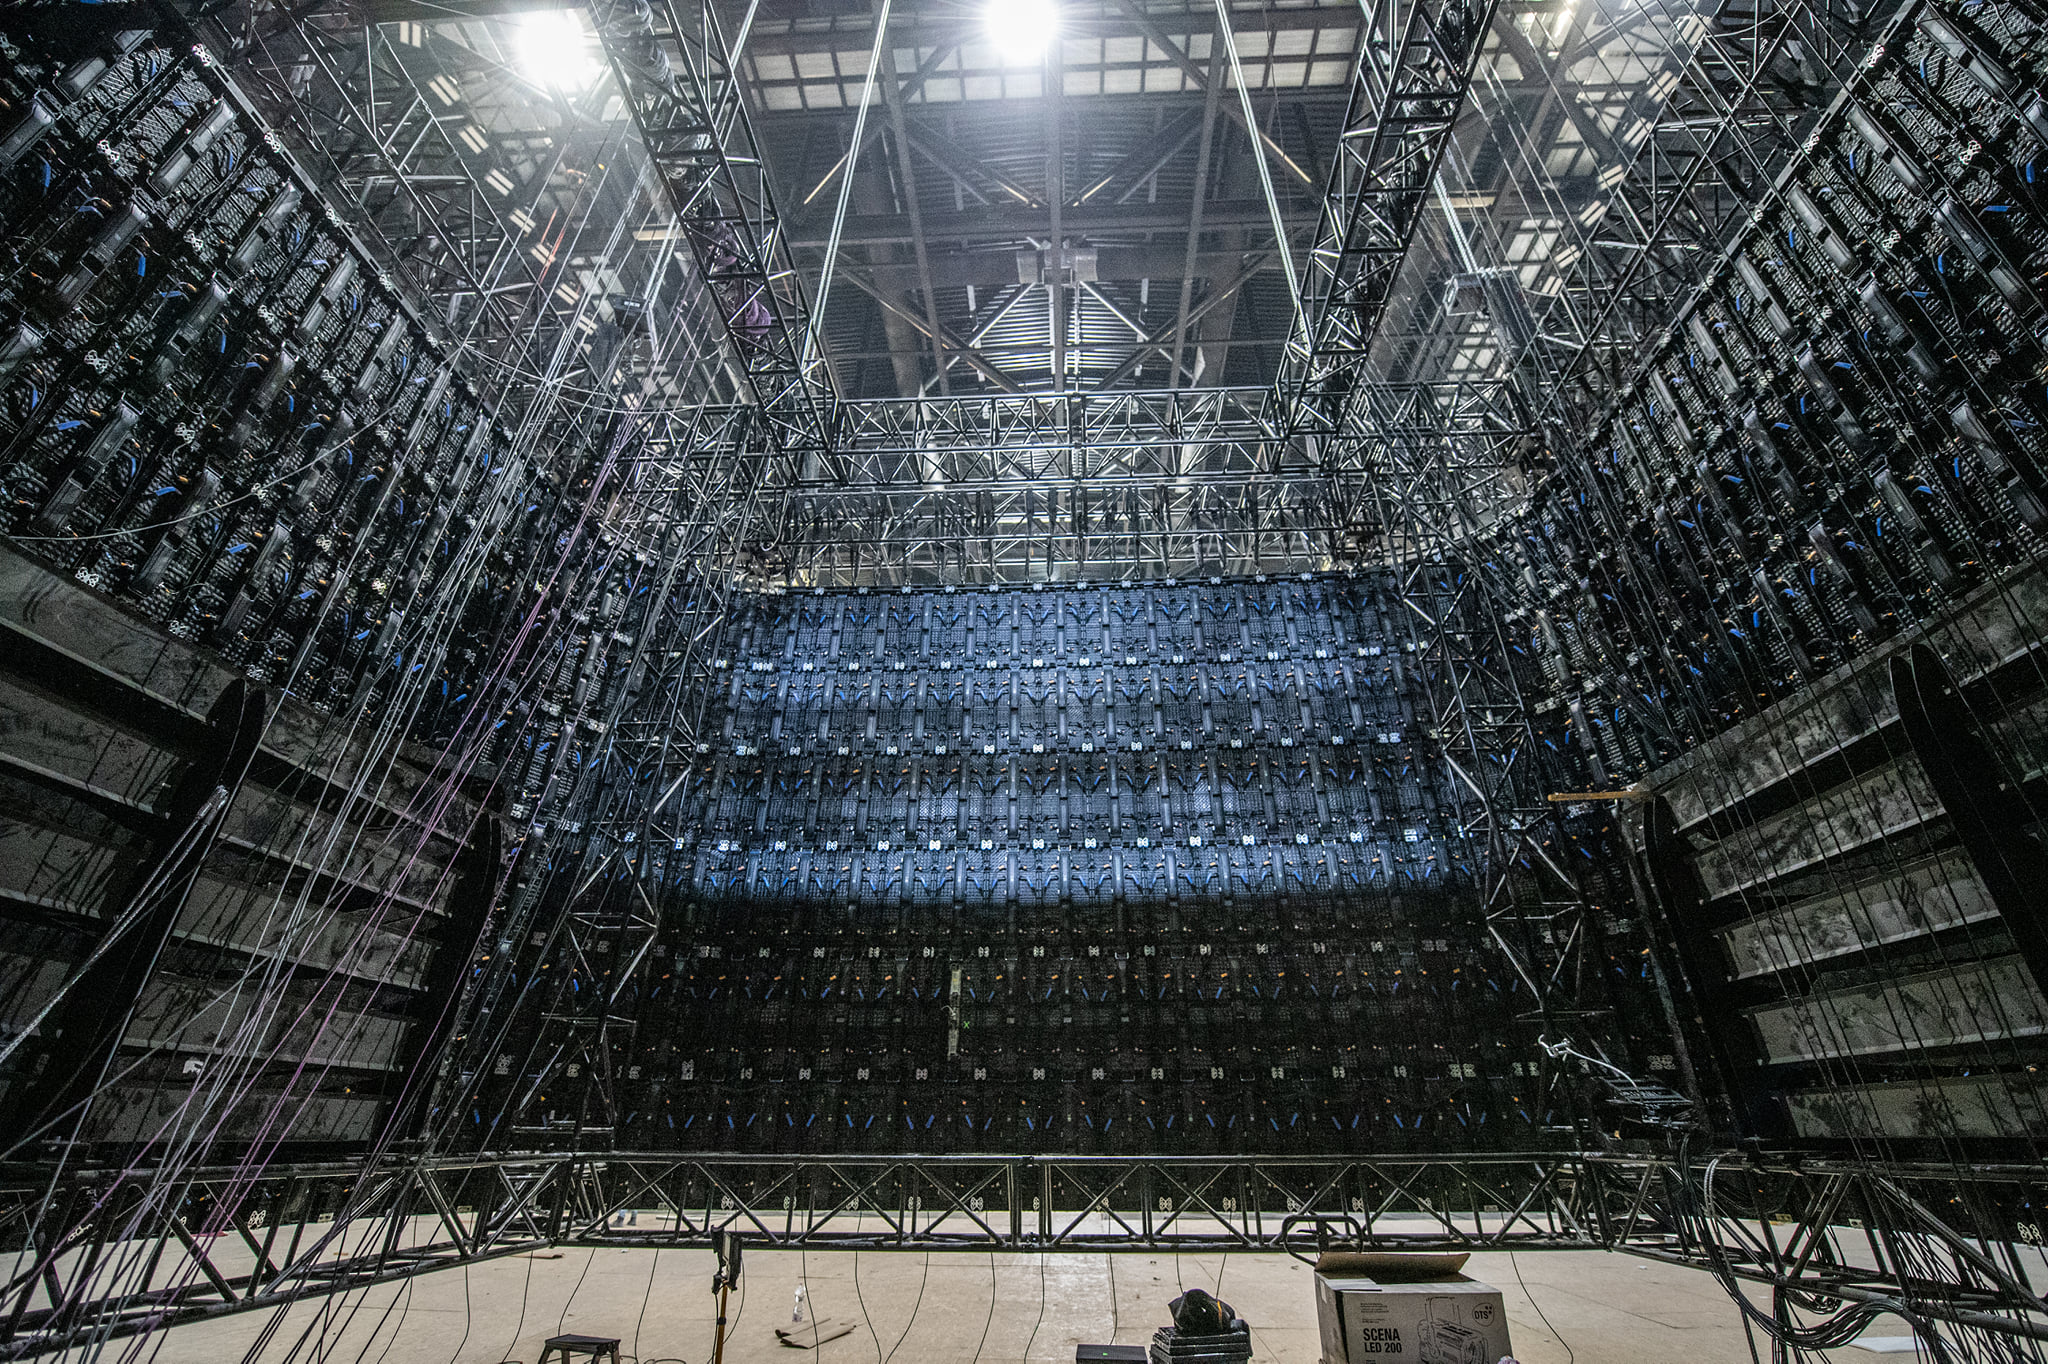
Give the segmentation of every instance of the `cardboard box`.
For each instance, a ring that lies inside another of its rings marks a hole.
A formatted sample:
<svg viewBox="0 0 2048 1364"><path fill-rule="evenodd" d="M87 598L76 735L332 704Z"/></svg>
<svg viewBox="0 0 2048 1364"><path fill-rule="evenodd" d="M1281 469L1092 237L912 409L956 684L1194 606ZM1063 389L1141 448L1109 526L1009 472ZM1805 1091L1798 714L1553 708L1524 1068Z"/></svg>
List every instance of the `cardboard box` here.
<svg viewBox="0 0 2048 1364"><path fill-rule="evenodd" d="M1459 1273L1468 1256L1331 1253L1319 1259L1315 1278L1323 1364L1493 1364L1512 1355L1508 1327L1500 1291Z"/></svg>

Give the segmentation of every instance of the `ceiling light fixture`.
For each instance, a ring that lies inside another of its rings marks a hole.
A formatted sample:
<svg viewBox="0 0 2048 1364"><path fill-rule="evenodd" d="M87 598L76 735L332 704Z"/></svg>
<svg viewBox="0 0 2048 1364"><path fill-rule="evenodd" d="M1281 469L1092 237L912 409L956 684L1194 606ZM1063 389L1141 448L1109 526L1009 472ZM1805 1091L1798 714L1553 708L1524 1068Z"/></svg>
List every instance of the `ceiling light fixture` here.
<svg viewBox="0 0 2048 1364"><path fill-rule="evenodd" d="M514 45L520 69L538 84L560 92L582 91L595 83L602 66L595 49L595 39L574 10L539 10L521 16L514 30Z"/></svg>
<svg viewBox="0 0 2048 1364"><path fill-rule="evenodd" d="M986 25L989 36L1002 61L1022 63L1039 60L1050 42L1058 36L1060 15L1059 6L1052 0L991 0L986 9Z"/></svg>

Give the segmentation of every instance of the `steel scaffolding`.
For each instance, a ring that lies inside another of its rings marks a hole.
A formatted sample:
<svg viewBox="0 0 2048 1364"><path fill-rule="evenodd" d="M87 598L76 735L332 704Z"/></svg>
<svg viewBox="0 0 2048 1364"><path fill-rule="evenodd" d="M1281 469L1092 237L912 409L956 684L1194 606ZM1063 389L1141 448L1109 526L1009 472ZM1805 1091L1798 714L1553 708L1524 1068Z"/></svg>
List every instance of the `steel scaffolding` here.
<svg viewBox="0 0 2048 1364"><path fill-rule="evenodd" d="M1697 1268L1768 1289L1784 1306L1821 1299L1910 1315L1953 1343L2004 1349L2048 1338L2048 1321L2013 1237L2039 1233L2038 1169L1815 1160L1790 1165L1766 1160L1546 1153L1440 1158L781 1157L623 1154L437 1158L395 1155L372 1165L275 1165L252 1185L239 1170L197 1170L169 1194L144 1194L131 1172L89 1167L67 1173L46 1216L43 1182L0 1185L0 1230L18 1245L0 1304L0 1358L12 1359L362 1288L553 1246L703 1248L717 1232L735 1232L763 1249L1009 1252L1314 1252L1320 1250L1612 1250Z"/></svg>

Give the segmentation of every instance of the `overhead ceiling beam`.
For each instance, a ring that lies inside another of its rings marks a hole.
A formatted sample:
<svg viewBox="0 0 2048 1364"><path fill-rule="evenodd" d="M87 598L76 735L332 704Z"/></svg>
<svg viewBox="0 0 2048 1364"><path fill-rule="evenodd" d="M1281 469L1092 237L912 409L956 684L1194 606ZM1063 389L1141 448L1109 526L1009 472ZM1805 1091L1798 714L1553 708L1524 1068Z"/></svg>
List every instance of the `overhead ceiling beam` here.
<svg viewBox="0 0 2048 1364"><path fill-rule="evenodd" d="M1277 253L1286 279L1288 298L1299 320L1301 314L1298 277L1284 217L1263 147L1254 143L1252 159L1269 210ZM1231 28L1226 0L1214 0L1218 19L1217 37L1230 61L1232 79L1237 88L1240 109L1247 127L1255 126L1255 112L1252 105L1250 91Z"/></svg>
<svg viewBox="0 0 2048 1364"><path fill-rule="evenodd" d="M967 338L967 344L978 349L1009 313L1031 290L1030 286L1016 282L1005 296L991 301L970 319L972 328ZM932 381L928 381L916 396L922 400L928 396ZM959 358L957 353L946 361L949 367Z"/></svg>
<svg viewBox="0 0 2048 1364"><path fill-rule="evenodd" d="M1178 318L1172 332L1162 329L1145 338L1121 363L1097 384L1098 390L1114 387L1135 372L1150 353L1163 351L1175 356L1173 363L1178 366L1177 354L1188 328L1198 323L1211 312L1233 298L1252 277L1273 264L1272 252L1262 252L1245 264L1238 274L1211 292L1201 303Z"/></svg>
<svg viewBox="0 0 2048 1364"><path fill-rule="evenodd" d="M1578 91L1566 75L1562 61L1553 61L1540 52L1521 31L1511 24L1500 24L1496 28L1502 48L1528 78L1542 72L1548 94L1555 96L1554 103L1561 108L1587 148L1593 152L1603 166L1616 164L1624 158L1604 128L1577 96Z"/></svg>
<svg viewBox="0 0 2048 1364"><path fill-rule="evenodd" d="M1164 352L1164 324L1152 332L1114 335L1103 329L1099 338L1069 347L1070 367L1077 374L1084 370L1101 377L1128 359L1131 345L1150 343L1156 351ZM1046 344L1042 331L1007 341L986 340L974 346L980 357L1015 377L1032 357L1044 357ZM915 346L880 337L863 349L835 348L834 359L876 360L922 354L922 336ZM1255 349L1283 345L1286 332L1276 329L1263 329L1222 339L1202 340L1202 349L1214 351ZM889 299L894 311L885 308L891 319L915 330L905 318L920 316L913 301L904 296ZM927 381L927 393L913 396L936 396L936 379ZM888 400L896 396L893 391L878 394L871 400ZM956 328L948 326L949 336L962 336ZM1197 386L1183 382L1183 391L1193 391ZM1029 390L1047 396L1042 386ZM1272 269L1269 261L1259 273ZM878 283L877 292L887 293Z"/></svg>
<svg viewBox="0 0 2048 1364"><path fill-rule="evenodd" d="M1034 213L1020 206L978 209L964 213L926 214L924 227L933 240L1003 240L1021 243L1043 238L1047 226L1043 210ZM1091 205L1063 213L1064 230L1071 236L1170 231L1178 235L1188 231L1189 209L1185 203L1163 203L1132 205ZM900 244L909 242L908 227L901 216L878 217L850 214L843 229L842 245ZM1205 221L1213 228L1252 228L1270 232L1271 220L1265 203L1258 199L1227 199L1210 202L1205 211ZM797 235L789 243L796 248L823 249L825 237ZM1313 224L1314 213L1297 210L1286 218L1291 228Z"/></svg>
<svg viewBox="0 0 2048 1364"><path fill-rule="evenodd" d="M377 24L409 21L419 23L456 22L466 20L507 18L534 12L586 7L586 0L361 0L361 12L364 23Z"/></svg>
<svg viewBox="0 0 2048 1364"><path fill-rule="evenodd" d="M424 224L436 221L438 217L420 196L420 186L409 177L405 164L405 155L396 151L380 134L371 115L358 107L351 97L351 82L336 69L320 39L325 36L310 30L295 12L289 20L313 66L317 67L340 96L338 103L357 138L366 145L391 177L396 188ZM451 250L449 256L466 292L475 294L485 311L496 310L498 296L491 292L496 281L479 278L472 263ZM364 62L374 61L375 43L364 42ZM424 97L414 94L423 103Z"/></svg>
<svg viewBox="0 0 2048 1364"><path fill-rule="evenodd" d="M897 93L898 102L905 101L922 89L925 82L958 46L957 41L935 48ZM820 196L844 170L848 164L855 161L866 151L868 144L881 135L882 128L878 126L861 137L861 145L843 154L811 191L801 201L801 205L807 205ZM751 83L758 102L758 92L765 84L757 80ZM891 50L891 70L895 69Z"/></svg>
<svg viewBox="0 0 2048 1364"><path fill-rule="evenodd" d="M1067 387L1068 298L1064 262L1066 254L1063 212L1065 207L1064 86L1063 42L1047 42L1042 80L1046 142L1046 176L1049 217L1049 255L1043 277L1050 304L1050 367L1055 390L1064 392Z"/></svg>
<svg viewBox="0 0 2048 1364"><path fill-rule="evenodd" d="M610 129L600 122L593 111L580 108L575 94L552 86L480 49L469 40L471 35L461 27L444 24L424 25L425 44L420 50L442 61L453 57L479 74L517 89L516 107L528 120L538 110L552 110L562 121L565 128L531 127L528 136L551 137L562 131L602 130L609 136ZM478 102L466 87L465 100L476 113ZM493 134L502 135L502 128L494 125ZM450 72L451 79L460 73Z"/></svg>
<svg viewBox="0 0 2048 1364"><path fill-rule="evenodd" d="M1195 90L1098 94L1069 92L1065 98L1073 111L1127 111L1137 108L1160 109L1170 114L1202 107L1204 92ZM760 131L769 136L795 136L817 123L852 122L851 109L830 107L760 110L751 115ZM934 116L982 113L993 121L1012 117L1019 106L1033 102L1025 99L972 99L911 102L905 106L914 123ZM1271 95L1315 109L1339 110L1348 102L1347 88L1341 85L1312 85L1257 92L1261 100ZM794 88L796 81L759 83L754 89ZM849 79L842 83L854 87L849 93L857 98L858 83Z"/></svg>
<svg viewBox="0 0 2048 1364"><path fill-rule="evenodd" d="M1139 31L1183 70L1196 87L1206 93L1215 77L1204 71L1143 7L1138 0L1113 0L1116 6L1130 18ZM1301 184L1317 189L1315 181L1277 142L1247 119L1241 109L1232 107L1224 110L1254 141L1268 148ZM1222 42L1222 36L1210 28L1213 43ZM1191 27L1191 32L1205 31Z"/></svg>
<svg viewBox="0 0 2048 1364"><path fill-rule="evenodd" d="M836 394L818 346L813 314L789 250L758 141L744 111L742 87L711 6L661 0L652 9L627 0L602 0L595 11L599 34L649 157L681 222L699 271L726 322L728 357L739 361L780 456L799 463L812 451L829 451ZM823 299L814 314L822 322Z"/></svg>
<svg viewBox="0 0 2048 1364"><path fill-rule="evenodd" d="M931 279L937 288L1001 288L1019 283L1018 255L1040 256L1035 249L1023 254L1014 249L948 251L935 247L930 258ZM1096 246L1095 282L1179 281L1189 269L1187 255L1179 245L1143 247ZM1195 278L1227 277L1241 268L1242 253L1210 250L1193 257L1192 273ZM877 265L873 273L878 284L905 292L918 285L909 270ZM1036 274L1036 259L1027 274Z"/></svg>
<svg viewBox="0 0 2048 1364"><path fill-rule="evenodd" d="M943 489L925 486L915 479L836 485L821 481L802 482L789 490L792 495L825 503L875 497L899 501L906 498L929 498L937 495L956 496L982 492L1004 493L1054 485L1064 488L1101 489L1132 487L1155 488L1163 475L1152 470L1125 473L1098 472L1076 478L1067 473L1044 479L1018 475L943 479ZM1171 475L1176 491L1194 488L1219 488L1241 490L1260 485L1280 492L1299 482L1308 467L1305 462L1270 471L1243 468L1197 469Z"/></svg>
<svg viewBox="0 0 2048 1364"><path fill-rule="evenodd" d="M1152 137L1145 139L1114 169L1101 177L1071 201L1078 207L1114 188L1118 192L1107 197L1107 202L1124 203L1200 135L1204 121L1202 115L1191 110L1182 113Z"/></svg>
<svg viewBox="0 0 2048 1364"><path fill-rule="evenodd" d="M1403 0L1371 9L1374 30L1360 45L1352 92L1321 217L1308 257L1299 301L1305 324L1298 345L1289 347L1278 383L1298 420L1327 421L1324 397L1349 390L1364 363L1402 270L1421 212L1469 91L1499 0Z"/></svg>
<svg viewBox="0 0 2048 1364"><path fill-rule="evenodd" d="M1002 173L993 165L986 163L963 167L943 146L917 131L907 131L912 146L980 202L992 205L1006 201L992 198L982 186L976 183L977 177L993 185L1018 205L1039 209L1045 208L1041 197Z"/></svg>
<svg viewBox="0 0 2048 1364"><path fill-rule="evenodd" d="M1023 394L1024 388L964 340L941 326L938 336L928 338L942 343L964 361L1003 391L1014 394ZM885 310L922 332L929 324L910 309L893 299L855 267L843 264L838 271L840 275L870 297Z"/></svg>
<svg viewBox="0 0 2048 1364"><path fill-rule="evenodd" d="M1147 91L1131 93L1065 95L1069 107L1078 111L1098 108L1126 111L1142 106L1175 115L1202 108L1206 96L1204 91ZM988 99L906 102L906 115L913 127L937 117L982 114L992 120L1006 119L1022 100ZM830 108L759 110L752 115L758 130L779 137L790 137L818 122L852 121L852 109ZM1275 94L1289 105L1309 111L1347 104L1350 92L1344 85L1313 85L1258 92L1260 99ZM1553 88L1546 79L1521 78L1488 82L1489 90L1500 95L1539 95ZM1624 102L1647 82L1629 84L1579 84L1569 87L1615 103ZM796 82L768 82L752 88L763 89ZM1308 171L1320 193L1321 180ZM845 84L857 86L857 82L847 77Z"/></svg>
<svg viewBox="0 0 2048 1364"><path fill-rule="evenodd" d="M1169 351L1168 388L1178 388L1181 371L1181 358L1189 325L1195 262L1199 251L1205 213L1216 120L1221 108L1221 74L1225 58L1219 45L1212 45L1210 79L1206 81L1206 93L1188 233L1174 330ZM1150 348L1142 348L1133 354L1129 364L1134 372Z"/></svg>
<svg viewBox="0 0 2048 1364"><path fill-rule="evenodd" d="M925 332L933 350L933 362L943 396L950 396L944 328L940 324L914 160L908 141L893 47L885 41L880 47L884 99L894 137L899 184L897 189L910 221L914 259L927 326Z"/></svg>
<svg viewBox="0 0 2048 1364"><path fill-rule="evenodd" d="M872 28L866 23L850 23L829 28L770 27L759 21L747 45L750 53L787 55L852 49L872 42ZM1093 40L1150 36L1154 30L1183 40L1212 33L1213 20L1205 13L1183 11L1144 16L1151 32L1129 16L1129 12L1113 10L1088 19L1085 37ZM1357 31L1363 18L1355 6L1270 7L1259 16L1260 27L1272 31ZM901 25L891 24L902 48L927 47L938 43L960 41L957 22L949 17L955 6L926 10L923 15L904 15Z"/></svg>

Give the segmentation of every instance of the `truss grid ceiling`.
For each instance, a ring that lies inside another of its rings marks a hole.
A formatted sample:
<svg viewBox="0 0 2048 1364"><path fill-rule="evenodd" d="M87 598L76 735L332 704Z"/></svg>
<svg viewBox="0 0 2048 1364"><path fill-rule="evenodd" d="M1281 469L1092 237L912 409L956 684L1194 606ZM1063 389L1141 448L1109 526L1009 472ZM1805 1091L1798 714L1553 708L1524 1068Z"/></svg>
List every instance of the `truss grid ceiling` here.
<svg viewBox="0 0 2048 1364"><path fill-rule="evenodd" d="M246 44L257 95L285 126L321 131L300 151L347 190L394 269L440 300L445 321L500 380L545 372L559 354L603 362L607 388L663 403L752 401L810 392L852 407L803 419L770 483L834 484L835 516L803 496L772 514L801 582L904 581L968 563L958 538L888 561L845 544L849 494L889 464L882 486L901 486L904 464L859 453L865 401L1031 395L1085 402L1110 393L1277 386L1284 402L1341 369L1394 385L1499 384L1518 358L1561 374L1549 393L1584 418L1695 277L1698 266L1803 132L1844 59L1841 26L1804 9L1784 14L1506 0L1406 204L1386 220L1390 241L1364 343L1337 338L1289 302L1297 262L1313 308L1323 215L1356 111L1366 17L1350 0L1226 7L1233 43L1221 43L1215 6L1107 0L1062 6L1059 38L1033 54L1002 51L978 11L949 4L891 3L879 47L876 5L776 3L656 14L672 32L709 21L738 52L725 89L760 167L740 221L773 241L758 286L787 333L779 375L766 381L720 337L739 284L701 289L693 244L642 141L652 126L626 69L602 61L599 12L505 0L370 0L366 7L265 11ZM1201 479L1202 494L1155 488L1156 515L1102 527L1187 529L1168 572L1330 568L1385 542L1334 478L1397 470L1412 454L1304 445L1313 410L1279 413L1263 453L1247 461L1242 444L1184 440L1146 476ZM1033 533L1020 493L1076 472L1054 451L1018 460L978 522L987 573ZM1447 282L1463 267L1511 277L1533 351L1503 350L1498 323ZM1520 486L1519 412L1487 434L1497 466L1474 491ZM919 520L883 502L856 514L876 541L916 539ZM1093 563L1055 552L1033 572L1117 576L1158 570L1158 562ZM589 57L568 80L529 69L534 34ZM1291 481L1303 514L1252 510L1254 477ZM1110 515L1077 485L1059 515ZM1227 534L1205 548L1187 520L1199 502L1206 528Z"/></svg>
<svg viewBox="0 0 2048 1364"><path fill-rule="evenodd" d="M1361 10L1337 0L1228 9L1238 66L1228 60L1213 7L1116 1L1063 7L1060 40L1025 58L999 50L977 13L954 6L891 5L886 42L875 46L876 7L769 3L718 16L728 38L746 27L732 86L757 147L790 309L817 295L830 248L835 288L804 342L822 368L806 382L848 401L1288 384L1295 319L1286 281L1295 259L1313 272L1317 225L1360 64ZM1584 416L1686 288L1711 243L1797 139L1832 78L1840 37L1749 12L1681 13L1662 3L1619 7L1509 1L1486 38L1432 181L1433 199L1406 212L1429 247L1395 258L1370 340L1370 373L1395 383L1495 382L1511 368L1494 322L1444 285L1461 261L1512 275L1540 361L1566 377L1552 392ZM395 267L445 299L446 317L503 376L540 370L556 336L604 357L614 384L665 402L759 398L760 388L718 343L717 302L693 295L692 251L632 126L632 100L599 55L591 12L475 2L466 9L375 0L366 44L353 41L352 12L318 9L257 27L250 55L281 117L350 136L348 158L321 155L376 227ZM1319 513L1293 540L1191 557L1184 570L1330 567L1378 534ZM589 51L592 75L576 83L538 79L523 68L521 43L538 23ZM1189 444L1162 473L1215 478L1241 463L1233 448ZM673 289L679 345L637 320L639 301ZM1358 471L1359 463L1299 449L1257 467ZM814 453L786 466L802 482L846 473ZM991 534L1024 535L1022 508L992 510ZM1668 222L1645 221L1631 193L1641 180ZM1708 81L1700 48L1720 39L1731 45ZM1694 239L1637 248L1644 228ZM850 186L842 175L856 124L863 129ZM796 505L783 524L825 525Z"/></svg>
<svg viewBox="0 0 2048 1364"><path fill-rule="evenodd" d="M0 1359L142 1357L158 1329L328 1298L271 1364L336 1355L353 1293L542 1248L1011 1251L1618 1250L1713 1275L1776 1364L1818 1359L1882 1323L1942 1364L2048 1364L2048 914L2048 0L130 0L12 6L0 45Z"/></svg>
<svg viewBox="0 0 2048 1364"><path fill-rule="evenodd" d="M815 296L854 123L864 125L819 341L841 398L1270 384L1277 377L1293 320L1269 208L1212 7L1114 2L1065 6L1061 37L1042 57L1000 52L976 11L953 5L894 4L867 119L857 118L876 46L872 8L765 3L754 12L736 73L797 273ZM1798 137L1831 78L1825 45L1748 10L1680 11L1659 2L1617 7L1508 0L1486 41L1439 179L1479 255L1512 271L1559 358L1627 352L1645 339L1649 304L1600 316L1591 305L1619 275L1663 304L1692 283L1689 268L1746 203L1728 179L1759 183ZM538 86L519 66L520 26L537 22L526 5L445 7L374 0L372 44L333 73L376 93L350 94L387 146L409 148L408 183L459 182L501 241L505 296L529 287L542 325L592 326L688 251L674 236L670 206L635 172L627 103L608 74L583 90ZM1237 54L1293 256L1309 250L1358 61L1362 11L1348 0L1232 8ZM1377 347L1376 366L1398 381L1485 378L1504 367L1485 317L1445 307L1438 241L1405 270ZM1674 208L1700 237L1663 251L1646 281L1604 223L1630 175L1682 173L1703 160L1718 169L1707 182L1689 174ZM1682 79L1700 44L1728 33L1746 44L1748 109ZM585 225L623 215L641 251L607 253ZM362 203L379 215L404 192L364 166ZM437 175L412 133L426 122L455 176ZM730 392L738 376L706 359L697 380ZM682 397L693 384L668 374L641 376L649 388ZM1798 102L1767 98L1784 81L1812 86ZM1442 238L1441 204L1431 204L1420 231ZM299 37L320 33L318 8L294 25ZM721 17L729 36L748 16L738 5ZM586 10L573 20L596 51ZM1702 131L1705 111L1728 127Z"/></svg>

